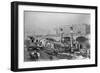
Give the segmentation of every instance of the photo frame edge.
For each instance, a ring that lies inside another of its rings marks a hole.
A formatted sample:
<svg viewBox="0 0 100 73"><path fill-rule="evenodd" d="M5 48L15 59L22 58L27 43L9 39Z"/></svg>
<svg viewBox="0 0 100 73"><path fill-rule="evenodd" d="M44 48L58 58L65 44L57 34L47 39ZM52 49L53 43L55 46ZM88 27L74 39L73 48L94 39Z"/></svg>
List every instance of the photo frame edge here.
<svg viewBox="0 0 100 73"><path fill-rule="evenodd" d="M97 34L98 34L97 27L98 29L97 24L97 6L90 6L76 5L70 5L68 6L70 7L77 6L74 8L84 8L95 9L95 29L96 27L95 32L95 45L96 43L95 50L95 64L86 65L82 65L68 66L63 66L51 67L47 67L33 68L27 68L19 69L18 66L18 5L23 5L28 4L26 5L30 4L28 5L32 4L35 5L33 4L38 5L39 5L39 4L44 6L44 4L47 4L45 6L49 4L50 7L52 5L57 7L58 5L58 7L63 6L64 6L64 7L69 5L65 4L67 5L60 4L56 4L44 3L39 3L31 2L33 3L29 2L21 2L13 1L15 2L11 2L11 71L16 71L14 72L19 71L26 71L39 70L43 70L58 69L72 68L76 68L89 67L96 67L97 65L97 59L98 61L97 57L97 53L98 47L97 49L98 44L97 46L98 42L97 44L97 37L98 39ZM81 7L78 7L79 6Z"/></svg>

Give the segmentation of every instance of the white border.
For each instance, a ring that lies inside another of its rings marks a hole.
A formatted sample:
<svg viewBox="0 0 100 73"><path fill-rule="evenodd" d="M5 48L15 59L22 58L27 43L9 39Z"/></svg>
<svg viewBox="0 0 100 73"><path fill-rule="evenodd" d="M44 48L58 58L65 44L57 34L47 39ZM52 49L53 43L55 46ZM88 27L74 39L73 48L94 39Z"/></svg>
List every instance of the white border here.
<svg viewBox="0 0 100 73"><path fill-rule="evenodd" d="M19 40L18 45L19 45L18 48L18 68L30 68L43 67L58 66L63 66L78 65L95 64L95 11L91 9L89 10L90 9L85 9L71 8L65 8L55 7L37 6L33 6L19 5L18 10L19 11L18 14L18 22L19 20L18 25L18 31L19 29L18 33L19 32L18 36L19 34L18 39L19 37L18 42ZM44 11L59 12L66 12L81 13L87 13L91 14L91 25L90 23L91 27L91 45L92 43L91 48L91 59L77 60L65 60L51 61L46 61L32 62L24 62L24 41L23 43L24 39L23 36L24 38L24 12L25 10L34 11Z"/></svg>

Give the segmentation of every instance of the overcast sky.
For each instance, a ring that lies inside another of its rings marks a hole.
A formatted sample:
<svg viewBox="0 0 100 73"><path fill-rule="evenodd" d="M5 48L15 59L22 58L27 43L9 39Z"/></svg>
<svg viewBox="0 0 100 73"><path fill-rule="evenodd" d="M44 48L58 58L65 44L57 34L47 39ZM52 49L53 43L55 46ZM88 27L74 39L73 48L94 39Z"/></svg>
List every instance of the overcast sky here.
<svg viewBox="0 0 100 73"><path fill-rule="evenodd" d="M24 25L25 29L25 33L31 34L35 34L33 33L38 34L45 34L50 33L51 34L55 33L55 29L59 27L60 26L74 24L90 24L90 14L80 14L76 13L78 14L72 13L61 13L47 12L40 12L28 11L24 11L24 23L25 27Z"/></svg>

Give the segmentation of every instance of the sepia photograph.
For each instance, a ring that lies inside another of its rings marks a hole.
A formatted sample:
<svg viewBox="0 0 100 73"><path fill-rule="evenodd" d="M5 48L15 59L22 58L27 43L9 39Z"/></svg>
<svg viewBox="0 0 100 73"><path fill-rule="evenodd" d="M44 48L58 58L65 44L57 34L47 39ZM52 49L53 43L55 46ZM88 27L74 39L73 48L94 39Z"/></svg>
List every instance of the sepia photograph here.
<svg viewBox="0 0 100 73"><path fill-rule="evenodd" d="M69 60L80 60L89 59L92 57L90 56L91 52L90 53L91 48L90 41L91 41L90 36L91 35L90 28L90 21L91 15L88 13L79 13L55 12L32 11L24 11L24 60L25 62L34 61L45 61L60 60L64 59Z"/></svg>

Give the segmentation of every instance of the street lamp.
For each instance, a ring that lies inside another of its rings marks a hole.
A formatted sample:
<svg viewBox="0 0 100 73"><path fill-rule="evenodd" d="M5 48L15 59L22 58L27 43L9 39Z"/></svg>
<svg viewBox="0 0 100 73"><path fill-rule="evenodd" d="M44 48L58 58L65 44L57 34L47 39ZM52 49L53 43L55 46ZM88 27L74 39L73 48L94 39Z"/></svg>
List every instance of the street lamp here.
<svg viewBox="0 0 100 73"><path fill-rule="evenodd" d="M71 52L73 52L73 35L74 33L72 25L70 28L71 32L70 30L71 40Z"/></svg>
<svg viewBox="0 0 100 73"><path fill-rule="evenodd" d="M63 29L64 28L60 28L61 40L62 43L63 33L64 35Z"/></svg>

